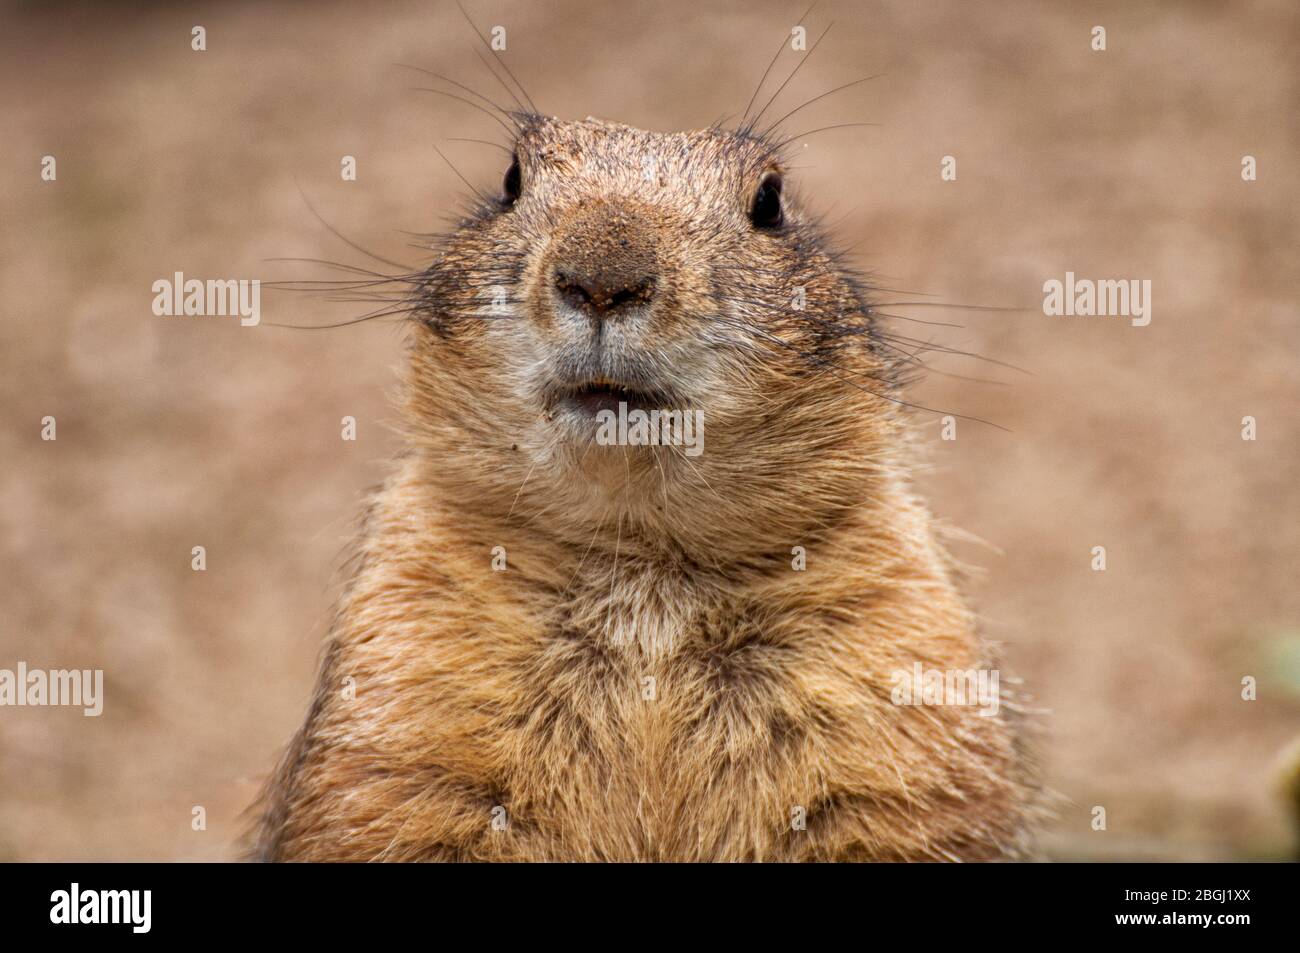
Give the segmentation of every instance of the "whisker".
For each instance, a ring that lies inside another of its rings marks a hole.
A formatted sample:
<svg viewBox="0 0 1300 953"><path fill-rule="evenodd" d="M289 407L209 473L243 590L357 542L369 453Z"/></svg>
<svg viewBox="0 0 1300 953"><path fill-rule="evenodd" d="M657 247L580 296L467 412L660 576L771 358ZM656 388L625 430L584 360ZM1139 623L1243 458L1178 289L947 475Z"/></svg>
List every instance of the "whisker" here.
<svg viewBox="0 0 1300 953"><path fill-rule="evenodd" d="M1028 313L1033 309L996 306L973 305L945 302L923 301L883 301L877 303L888 306L930 307L991 312L1016 313Z"/></svg>
<svg viewBox="0 0 1300 953"><path fill-rule="evenodd" d="M498 143L487 140L473 138L457 137L448 137L447 141L457 142L476 143L492 147L497 149L509 156L513 156L512 150Z"/></svg>
<svg viewBox="0 0 1300 953"><path fill-rule="evenodd" d="M507 110L491 99L468 86L442 74L420 67L408 64L394 63L398 67L413 70L420 73L446 82L470 94L493 108L514 123L514 114Z"/></svg>
<svg viewBox="0 0 1300 953"><path fill-rule="evenodd" d="M315 294L348 292L379 288L388 282L347 283L327 281L303 280L263 281L262 286L275 290ZM384 292L377 290L370 290L370 294L377 300L385 294L410 293L407 291Z"/></svg>
<svg viewBox="0 0 1300 953"><path fill-rule="evenodd" d="M862 122L849 122L825 126L803 132L788 137L776 143L772 148L778 150L783 148L791 142L823 132L850 127L880 127L882 123ZM779 126L780 122L774 124Z"/></svg>
<svg viewBox="0 0 1300 953"><path fill-rule="evenodd" d="M490 117L502 127L507 133L513 137L517 130L513 130L499 117L485 107L466 98L444 90L422 87L412 87L413 91L434 93L462 102Z"/></svg>
<svg viewBox="0 0 1300 953"><path fill-rule="evenodd" d="M766 68L758 85L753 92L741 118L743 124L759 93L762 89L781 54L784 50L788 39L788 35L783 37L775 54ZM806 19L816 5L817 0L814 1L796 23L796 25L801 25L802 21Z"/></svg>
<svg viewBox="0 0 1300 953"><path fill-rule="evenodd" d="M975 353L947 347L930 342L926 342L889 332L882 332L882 336L891 341L907 343L928 350L967 357L1019 372L1030 376L1034 376L1031 371L1013 364L988 357Z"/></svg>
<svg viewBox="0 0 1300 953"><path fill-rule="evenodd" d="M482 34L469 16L461 2L457 0L457 5L466 21L471 27L486 49L492 54L493 58L499 63L527 101L532 113L537 115L539 111L526 90L501 57L492 49L491 45ZM519 107L523 109L522 102ZM516 98L512 92L512 98Z"/></svg>
<svg viewBox="0 0 1300 953"><path fill-rule="evenodd" d="M741 322L740 329L756 334L793 351L802 358L808 361L821 372L830 373L842 382L866 394L907 408L935 414L949 415L962 419L987 425L1006 432L1012 432L1007 428L985 419L930 407L878 392L862 386L838 373L826 358L819 358L801 350L796 346L746 322ZM869 374L861 374L860 376L886 384L890 382ZM735 323L723 318L724 323Z"/></svg>
<svg viewBox="0 0 1300 953"><path fill-rule="evenodd" d="M349 246L372 259L391 266L404 269L409 269L408 265L388 259L373 253L344 236L333 226L323 218L313 205L299 182L295 178L295 184L304 202L319 222L337 238Z"/></svg>
<svg viewBox="0 0 1300 953"><path fill-rule="evenodd" d="M928 348L919 348L914 352L910 352L903 348L893 345L886 341L878 339L878 343L895 354L900 355L900 359L929 374L933 374L946 377L973 382L1003 386L1010 386L1009 382L999 381L992 379L978 378L940 370L929 365L922 361L918 355L930 352Z"/></svg>
<svg viewBox="0 0 1300 953"><path fill-rule="evenodd" d="M810 99L793 109L776 121L770 124L764 132L764 136L774 130L791 117L807 107L830 95L863 83L882 77L887 74L877 73L836 87ZM880 125L878 124L865 124L869 125Z"/></svg>
<svg viewBox="0 0 1300 953"><path fill-rule="evenodd" d="M473 193L481 199L486 200L487 197L471 183L459 171L436 145L431 146L448 166L466 186Z"/></svg>
<svg viewBox="0 0 1300 953"><path fill-rule="evenodd" d="M481 51L475 49L473 52L482 65L487 69L494 79L506 90L508 94L514 101L521 113L528 112L528 109L511 87L505 82L495 70L488 57L484 56ZM500 59L495 61L500 64Z"/></svg>
<svg viewBox="0 0 1300 953"><path fill-rule="evenodd" d="M807 52L764 106L749 122L749 128L753 129L761 117L773 103L811 57L829 32L834 24L834 20L825 29L814 44Z"/></svg>
<svg viewBox="0 0 1300 953"><path fill-rule="evenodd" d="M907 321L929 326L944 327L959 329L964 329L965 325L947 322L931 321L904 315L880 311L874 305L867 308L869 314L887 318Z"/></svg>
<svg viewBox="0 0 1300 953"><path fill-rule="evenodd" d="M354 325L389 316L400 314L409 314L414 308L404 308L378 312L341 322L321 325L299 325L270 322L262 322L272 327L297 330L321 330L334 329Z"/></svg>

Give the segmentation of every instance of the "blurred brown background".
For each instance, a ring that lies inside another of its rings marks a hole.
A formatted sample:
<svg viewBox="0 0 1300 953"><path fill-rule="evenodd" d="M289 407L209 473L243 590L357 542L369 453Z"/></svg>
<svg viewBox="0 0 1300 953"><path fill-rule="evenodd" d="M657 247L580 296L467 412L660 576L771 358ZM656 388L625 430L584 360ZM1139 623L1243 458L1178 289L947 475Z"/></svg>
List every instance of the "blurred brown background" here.
<svg viewBox="0 0 1300 953"><path fill-rule="evenodd" d="M1294 3L830 3L807 18L810 35L834 19L833 31L776 105L786 107L872 72L886 76L819 101L790 122L789 132L852 121L881 124L810 135L798 161L797 189L885 286L959 302L1020 307L1020 313L907 309L961 329L897 322L897 331L1015 363L1030 375L945 355L935 369L1003 381L999 386L931 375L914 394L921 403L997 421L1011 433L966 422L947 444L933 415L915 415L930 466L920 479L938 514L989 545L961 544L958 555L986 570L970 594L1046 716L1046 776L1065 802L1045 841L1054 858L1258 858L1286 856L1293 836L1275 789L1280 753L1300 731L1300 453L1297 441L1297 183L1300 11ZM486 117L449 99L411 91L430 82L391 64L416 63L497 96L453 3L12 4L0 9L0 667L104 668L107 698L99 719L68 709L0 708L0 859L233 858L245 808L304 713L339 565L365 489L381 479L396 443L387 426L402 332L392 321L311 332L268 326L341 322L366 308L262 289L263 327L241 328L235 318L153 316L151 283L176 271L200 278L336 278L318 265L268 262L279 255L371 264L320 225L298 188L341 233L382 255L420 263L408 235L442 228L464 187L435 154L436 144L474 184L495 189L506 162L495 149L448 139L503 135ZM806 4L778 2L616 4L469 1L479 26L506 25L509 63L545 111L565 117L603 116L654 129L694 128L742 111L769 58ZM1042 282L1072 270L1082 277L1152 279L1153 322L1141 329L1122 318L1046 318ZM1107 546L1109 571L1090 571L1092 546ZM340 441L341 416L358 418L359 440ZM1092 805L1107 807L1108 831L1090 831ZM1258 678L1259 701L1240 700L1242 676ZM940 181L940 158L957 157L958 181ZM340 181L344 154L358 157L358 181ZM1244 154L1258 157L1259 181L1241 181ZM1259 440L1240 440L1242 416L1258 418ZM192 25L207 28L207 52L190 51ZM58 418L58 441L40 440L42 416ZM190 571L192 546L207 547L207 572ZM57 158L57 182L40 181L44 154ZM1089 49L1095 24L1107 28L1108 51ZM207 808L207 831L190 830L194 805Z"/></svg>

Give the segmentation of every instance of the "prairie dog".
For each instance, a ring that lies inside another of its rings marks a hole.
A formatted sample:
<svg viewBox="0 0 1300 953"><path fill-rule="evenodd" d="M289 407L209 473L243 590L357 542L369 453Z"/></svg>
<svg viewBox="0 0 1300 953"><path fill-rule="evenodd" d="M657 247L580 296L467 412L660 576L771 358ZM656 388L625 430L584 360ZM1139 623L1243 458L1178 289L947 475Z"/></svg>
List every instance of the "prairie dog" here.
<svg viewBox="0 0 1300 953"><path fill-rule="evenodd" d="M1036 788L1010 705L898 704L898 672L996 670L922 503L912 491L897 352L881 337L866 294L791 196L779 143L749 129L659 134L599 120L565 121L523 113L500 198L484 202L448 236L416 288L403 402L406 448L369 511L350 583L336 615L311 711L267 791L257 853L267 860L980 860L1022 856ZM674 410L702 422L702 446L601 439L600 424L648 410Z"/></svg>

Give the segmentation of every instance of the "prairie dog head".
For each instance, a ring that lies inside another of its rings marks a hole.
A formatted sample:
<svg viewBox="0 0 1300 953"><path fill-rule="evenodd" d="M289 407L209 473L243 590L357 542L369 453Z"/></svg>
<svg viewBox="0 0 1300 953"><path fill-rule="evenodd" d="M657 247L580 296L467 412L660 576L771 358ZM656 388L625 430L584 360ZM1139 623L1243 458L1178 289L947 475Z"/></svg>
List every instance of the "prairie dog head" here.
<svg viewBox="0 0 1300 953"><path fill-rule="evenodd" d="M602 526L688 548L698 545L747 551L860 503L894 444L891 364L878 346L862 296L791 196L789 172L775 145L758 136L716 129L664 135L597 120L567 121L523 115L498 198L483 202L448 238L421 285L411 380L410 424L417 444L432 449L433 478L475 506L504 510L585 542Z"/></svg>

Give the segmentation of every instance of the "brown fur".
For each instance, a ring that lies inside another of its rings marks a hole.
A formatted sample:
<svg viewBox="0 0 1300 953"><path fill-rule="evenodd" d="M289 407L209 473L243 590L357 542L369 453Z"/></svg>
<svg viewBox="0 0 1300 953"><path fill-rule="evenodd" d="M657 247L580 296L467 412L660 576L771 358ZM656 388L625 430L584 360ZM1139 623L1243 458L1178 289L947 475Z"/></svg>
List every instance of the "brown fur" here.
<svg viewBox="0 0 1300 953"><path fill-rule="evenodd" d="M787 194L783 227L757 231L747 217L760 178L784 164L762 138L716 130L666 136L599 121L569 122L521 117L522 194L512 208L486 207L455 231L423 280L404 393L408 448L371 508L355 570L331 635L312 711L269 789L258 854L277 860L844 860L992 859L1021 853L1034 786L1007 705L992 719L969 707L908 707L890 701L895 669L992 667L924 507L909 488L907 435L896 397L896 365L858 289ZM653 388L705 413L705 453L692 459L674 447L599 447L556 407L557 384L587 367L591 329L560 316L551 277L556 269L654 275L654 300L634 318L604 326L605 376ZM505 548L507 571L491 571L493 547ZM793 546L807 549L807 570L792 569ZM490 306L499 288L508 291L504 313ZM797 286L805 288L806 308L790 307ZM509 820L503 831L491 823L497 806ZM806 814L806 830L792 829L797 808Z"/></svg>

